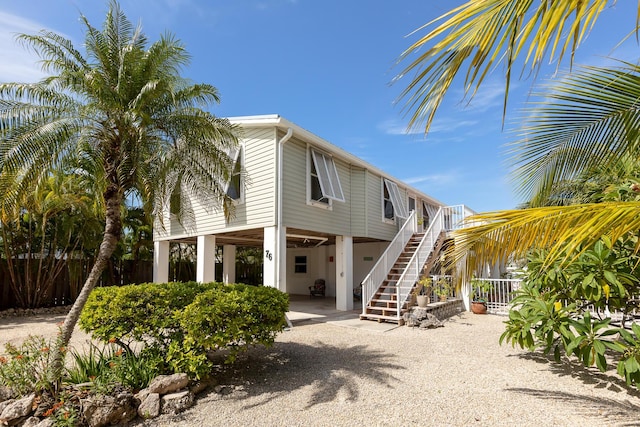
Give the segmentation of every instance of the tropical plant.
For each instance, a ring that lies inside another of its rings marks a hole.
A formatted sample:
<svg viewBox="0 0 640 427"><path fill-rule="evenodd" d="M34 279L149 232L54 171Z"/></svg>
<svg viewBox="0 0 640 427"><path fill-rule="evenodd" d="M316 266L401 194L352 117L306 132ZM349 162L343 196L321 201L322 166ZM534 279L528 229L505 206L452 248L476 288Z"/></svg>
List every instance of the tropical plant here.
<svg viewBox="0 0 640 427"><path fill-rule="evenodd" d="M512 158L516 166L515 179L520 183L519 191L536 205L551 195L557 183L569 181L586 173L592 173L596 167L612 169L619 163L634 157L640 129L640 111L635 107L640 94L640 67L626 63L617 68L583 67L554 86L552 92L539 94L546 102L531 101L535 107L527 110L524 118L523 137L511 145ZM583 250L593 246L603 235L612 242L640 230L640 221L637 183L631 180L601 185L602 203L588 203L565 206L554 206L495 212L476 215L473 219L481 224L460 231L456 238L454 259L458 259L466 253L468 266L472 271L488 262L513 256L524 259L531 248L548 248L548 262L563 257L568 262L579 253L574 250L579 247Z"/></svg>
<svg viewBox="0 0 640 427"><path fill-rule="evenodd" d="M546 251L534 251L529 255L527 269L523 274L523 284L513 301L514 309L510 311L505 331L499 339L529 349L541 348L545 353L553 353L557 361L563 355L576 357L586 366L595 366L602 371L606 371L611 360L617 362L618 372L628 383L637 385L640 378L640 355L637 337L640 330L634 323L627 331L625 321L638 306L633 297L640 292L639 257L635 250L637 239L622 239L612 243L603 238L591 248L580 252L576 260L568 265L563 265L558 261L546 267ZM623 312L623 319L618 325L608 315L609 310Z"/></svg>
<svg viewBox="0 0 640 427"><path fill-rule="evenodd" d="M524 70L529 68L534 75L547 58L559 67L564 57L568 55L572 64L575 52L606 8L615 4L617 0L591 0L579 1L565 0L543 1L521 0L470 0L416 29L414 33L429 29L431 30L402 53L398 62L407 64L394 80L398 81L408 75L413 77L399 97L406 100L405 109L410 113L409 128L425 123L425 134L429 129L435 114L459 73L465 75L462 81L465 96L473 97L488 74L502 62L506 80L503 113L505 113L513 71L516 66L516 59L520 58Z"/></svg>
<svg viewBox="0 0 640 427"><path fill-rule="evenodd" d="M32 193L24 195L18 206L5 210L0 218L0 238L2 250L2 259L6 263L10 286L20 306L26 308L35 308L51 302L50 295L56 280L71 263L82 262L86 251L95 251L100 237L99 225L102 221L92 202L94 195L87 191L86 180L82 177L59 170L41 181Z"/></svg>
<svg viewBox="0 0 640 427"><path fill-rule="evenodd" d="M134 27L114 0L110 4L102 29L93 27L85 16L80 16L85 29L84 54L73 46L71 41L58 34L44 30L35 35L20 34L17 39L40 55L43 69L51 75L36 83L0 83L0 192L3 208L18 206L22 196L33 190L33 185L60 165L76 162L96 178L102 193L105 220L103 238L93 266L80 293L62 326L62 345L68 342L81 311L121 237L123 224L121 210L126 198L135 192L140 198L145 210L155 213L159 223L163 223L165 207L182 217L191 211L191 197L195 197L207 208L222 207L229 216L233 205L224 191L224 183L231 178L233 161L226 153L237 144L237 131L227 120L216 118L204 109L219 101L217 88L207 84L191 84L178 73L189 62L189 56L180 42L168 34L148 46L148 40L139 26ZM62 353L56 355L58 379L62 370Z"/></svg>
<svg viewBox="0 0 640 427"><path fill-rule="evenodd" d="M470 290L471 288L470 298L472 302L477 302L486 303L488 298L489 294L493 288L491 281L487 280L488 279L473 278L470 283Z"/></svg>

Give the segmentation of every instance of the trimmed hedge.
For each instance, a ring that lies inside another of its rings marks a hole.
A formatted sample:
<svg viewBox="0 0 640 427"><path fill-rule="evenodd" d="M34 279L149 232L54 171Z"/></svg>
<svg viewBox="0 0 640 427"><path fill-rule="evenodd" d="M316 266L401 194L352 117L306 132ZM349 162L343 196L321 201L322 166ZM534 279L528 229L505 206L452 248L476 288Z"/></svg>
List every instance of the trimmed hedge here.
<svg viewBox="0 0 640 427"><path fill-rule="evenodd" d="M142 343L144 351L160 351L165 357L169 372L185 372L194 377L205 376L212 367L206 356L208 352L225 349L230 350L226 361L233 361L239 351L246 349L249 345L272 345L277 334L286 326L285 314L288 309L288 296L274 288L249 286L240 284L225 285L220 283L187 283L146 284L117 287L96 288L92 293L81 315L80 326L94 337L105 342L115 341L128 349L131 342Z"/></svg>

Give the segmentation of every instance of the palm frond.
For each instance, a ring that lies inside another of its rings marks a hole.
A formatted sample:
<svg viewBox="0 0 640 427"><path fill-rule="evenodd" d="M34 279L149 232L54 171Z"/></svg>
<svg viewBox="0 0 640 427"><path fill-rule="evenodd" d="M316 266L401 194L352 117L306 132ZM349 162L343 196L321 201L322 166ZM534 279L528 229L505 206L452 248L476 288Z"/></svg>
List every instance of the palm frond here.
<svg viewBox="0 0 640 427"><path fill-rule="evenodd" d="M640 140L640 67L623 62L619 68L582 67L538 95L523 112L520 133L522 137L510 144L508 153L514 168L514 181L518 183L518 190L527 199L544 199L556 183L573 179L586 170L615 165L622 158L629 155L636 157Z"/></svg>
<svg viewBox="0 0 640 427"><path fill-rule="evenodd" d="M413 33L432 28L429 32L414 43L400 56L399 63L408 63L394 81L410 75L412 79L401 93L398 100L405 100L404 111L410 116L408 128L415 128L423 124L427 133L435 114L458 73L466 67L463 85L465 97L474 95L489 72L500 63L504 65L506 84L504 99L503 116L506 108L513 68L516 58L523 56L523 70L529 68L535 72L541 65L546 57L560 65L565 55L569 54L572 63L574 53L608 4L615 3L615 0L592 0L578 1L556 0L545 1L521 0L471 0L430 22Z"/></svg>
<svg viewBox="0 0 640 427"><path fill-rule="evenodd" d="M451 248L450 256L453 264L466 258L467 271L476 271L484 266L511 259L523 259L532 248L543 248L549 250L547 262L551 263L556 260L570 261L565 254L575 254L577 249L590 246L603 236L607 236L613 241L630 232L637 233L640 228L640 202L612 202L606 203L548 207L481 213L464 220L469 227L454 231L454 244Z"/></svg>

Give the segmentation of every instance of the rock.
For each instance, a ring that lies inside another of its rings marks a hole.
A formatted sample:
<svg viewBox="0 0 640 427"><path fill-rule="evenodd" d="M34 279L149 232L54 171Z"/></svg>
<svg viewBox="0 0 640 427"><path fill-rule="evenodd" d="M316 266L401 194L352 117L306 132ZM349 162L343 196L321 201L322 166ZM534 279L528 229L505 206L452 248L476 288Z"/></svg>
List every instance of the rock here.
<svg viewBox="0 0 640 427"><path fill-rule="evenodd" d="M189 391L185 391L181 392L169 394L162 397L161 402L161 412L164 414L175 414L179 413L192 406L194 402L194 395Z"/></svg>
<svg viewBox="0 0 640 427"><path fill-rule="evenodd" d="M434 328L443 327L444 325L437 317L427 312L427 316L425 320L421 320L419 327L421 329L429 329Z"/></svg>
<svg viewBox="0 0 640 427"><path fill-rule="evenodd" d="M153 418L157 417L160 413L160 394L156 393L147 393L145 397L141 402L141 403L138 407L137 412L139 416L145 419Z"/></svg>
<svg viewBox="0 0 640 427"><path fill-rule="evenodd" d="M194 395L196 395L200 393L209 387L217 384L217 382L215 378L209 377L204 379L203 379L196 382L191 385L189 389Z"/></svg>
<svg viewBox="0 0 640 427"><path fill-rule="evenodd" d="M17 397L13 390L9 387L5 386L0 386L0 402L3 402L10 399Z"/></svg>
<svg viewBox="0 0 640 427"><path fill-rule="evenodd" d="M126 424L137 416L137 402L131 393L126 392L120 394L115 397L111 396L94 396L82 401L83 414L87 422L90 427L100 427L109 425Z"/></svg>
<svg viewBox="0 0 640 427"><path fill-rule="evenodd" d="M32 416L23 422L22 427L35 427L39 426L40 422L41 422L40 418L33 416Z"/></svg>
<svg viewBox="0 0 640 427"><path fill-rule="evenodd" d="M52 427L55 425L55 421L51 418L45 418L39 422L36 427Z"/></svg>
<svg viewBox="0 0 640 427"><path fill-rule="evenodd" d="M147 388L149 392L154 393L165 394L174 392L184 388L188 385L189 381L188 376L183 373L176 373L178 374L166 375L161 375L153 379Z"/></svg>
<svg viewBox="0 0 640 427"><path fill-rule="evenodd" d="M31 394L20 399L8 400L9 404L6 405L0 414L0 423L4 423L10 425L15 425L31 413L33 403L35 398L35 394Z"/></svg>

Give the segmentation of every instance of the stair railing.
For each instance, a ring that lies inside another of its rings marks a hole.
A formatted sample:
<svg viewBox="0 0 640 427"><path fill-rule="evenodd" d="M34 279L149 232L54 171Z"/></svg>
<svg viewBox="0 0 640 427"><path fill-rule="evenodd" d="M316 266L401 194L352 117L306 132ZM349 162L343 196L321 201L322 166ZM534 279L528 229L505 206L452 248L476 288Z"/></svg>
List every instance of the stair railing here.
<svg viewBox="0 0 640 427"><path fill-rule="evenodd" d="M440 235L445 229L445 224L446 214L452 213L451 209L440 207L437 212L420 242L417 248L397 282L396 289L397 311L397 318L400 318L403 307L408 300L417 280L419 279L423 268L430 254L433 250Z"/></svg>
<svg viewBox="0 0 640 427"><path fill-rule="evenodd" d="M381 256L367 276L362 280L362 315L366 314L366 308L393 266L413 234L415 233L417 228L416 214L413 210L385 251Z"/></svg>

